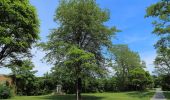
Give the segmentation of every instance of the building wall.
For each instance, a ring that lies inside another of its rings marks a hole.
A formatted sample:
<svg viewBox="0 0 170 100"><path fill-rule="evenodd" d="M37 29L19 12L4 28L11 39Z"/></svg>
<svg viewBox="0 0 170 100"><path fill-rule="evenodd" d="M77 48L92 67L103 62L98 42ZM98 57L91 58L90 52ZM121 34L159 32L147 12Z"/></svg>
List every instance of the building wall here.
<svg viewBox="0 0 170 100"><path fill-rule="evenodd" d="M12 78L11 78L8 76L4 75L0 75L0 84L5 84L9 83L10 86L14 85L13 84Z"/></svg>

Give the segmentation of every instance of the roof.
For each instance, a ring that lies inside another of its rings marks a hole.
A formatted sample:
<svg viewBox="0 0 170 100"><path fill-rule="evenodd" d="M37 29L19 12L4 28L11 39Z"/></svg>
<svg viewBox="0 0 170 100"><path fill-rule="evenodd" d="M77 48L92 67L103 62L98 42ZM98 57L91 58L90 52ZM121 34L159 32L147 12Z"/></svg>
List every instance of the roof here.
<svg viewBox="0 0 170 100"><path fill-rule="evenodd" d="M1 74L0 75L1 76L7 76L9 75Z"/></svg>

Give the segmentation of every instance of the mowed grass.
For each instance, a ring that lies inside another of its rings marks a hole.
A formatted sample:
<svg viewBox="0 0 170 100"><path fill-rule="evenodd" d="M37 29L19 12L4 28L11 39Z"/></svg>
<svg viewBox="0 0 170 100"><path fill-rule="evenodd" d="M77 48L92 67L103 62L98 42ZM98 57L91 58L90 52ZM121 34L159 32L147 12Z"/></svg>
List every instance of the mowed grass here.
<svg viewBox="0 0 170 100"><path fill-rule="evenodd" d="M110 93L95 93L87 94L83 94L83 100L150 100L154 94L156 92L152 91L147 91L145 92L126 92ZM53 96L48 95L44 96L17 96L11 99L12 100L76 100L75 95L59 95Z"/></svg>
<svg viewBox="0 0 170 100"><path fill-rule="evenodd" d="M164 94L167 100L170 100L170 91L166 91L165 93L164 91Z"/></svg>

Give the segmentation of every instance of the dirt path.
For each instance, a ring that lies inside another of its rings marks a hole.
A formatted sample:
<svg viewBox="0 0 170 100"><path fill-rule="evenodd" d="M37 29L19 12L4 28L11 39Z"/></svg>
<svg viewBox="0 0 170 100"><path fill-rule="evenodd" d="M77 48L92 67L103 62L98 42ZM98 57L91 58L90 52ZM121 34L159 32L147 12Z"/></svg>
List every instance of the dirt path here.
<svg viewBox="0 0 170 100"><path fill-rule="evenodd" d="M167 100L164 95L162 90L159 88L158 89L157 87L156 92L152 99L150 100Z"/></svg>

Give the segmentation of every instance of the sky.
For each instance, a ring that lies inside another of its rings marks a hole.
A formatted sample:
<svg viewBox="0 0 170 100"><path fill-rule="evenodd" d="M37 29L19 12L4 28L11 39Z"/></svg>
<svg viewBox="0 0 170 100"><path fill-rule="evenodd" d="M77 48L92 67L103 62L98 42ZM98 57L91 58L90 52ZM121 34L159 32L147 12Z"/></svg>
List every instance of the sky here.
<svg viewBox="0 0 170 100"><path fill-rule="evenodd" d="M141 59L145 61L147 66L146 70L148 70L151 74L154 69L154 67L153 62L156 55L156 52L153 46L156 42L158 38L153 34L152 33L153 27L152 23L153 19L151 18L146 18L144 17L146 13L146 8L152 4L156 3L159 0L97 0L97 4L102 8L105 9L105 8L109 10L110 12L110 19L109 21L105 23L108 27L115 26L122 32L117 33L115 37L112 40L113 44L127 44L132 51L138 52L141 58ZM30 0L30 3L37 9L39 20L40 18L40 33L41 41L47 41L47 37L49 34L51 29L55 28L59 25L53 21L54 16L56 8L58 7L59 1L57 0ZM46 63L46 62L42 61L43 56L44 57L45 53L40 50L35 49L34 47L31 52L34 55L32 60L36 67L33 69L39 71L35 74L38 76L42 76L45 73L50 71L52 65ZM0 69L0 74L6 74L11 72L7 69L3 68Z"/></svg>

